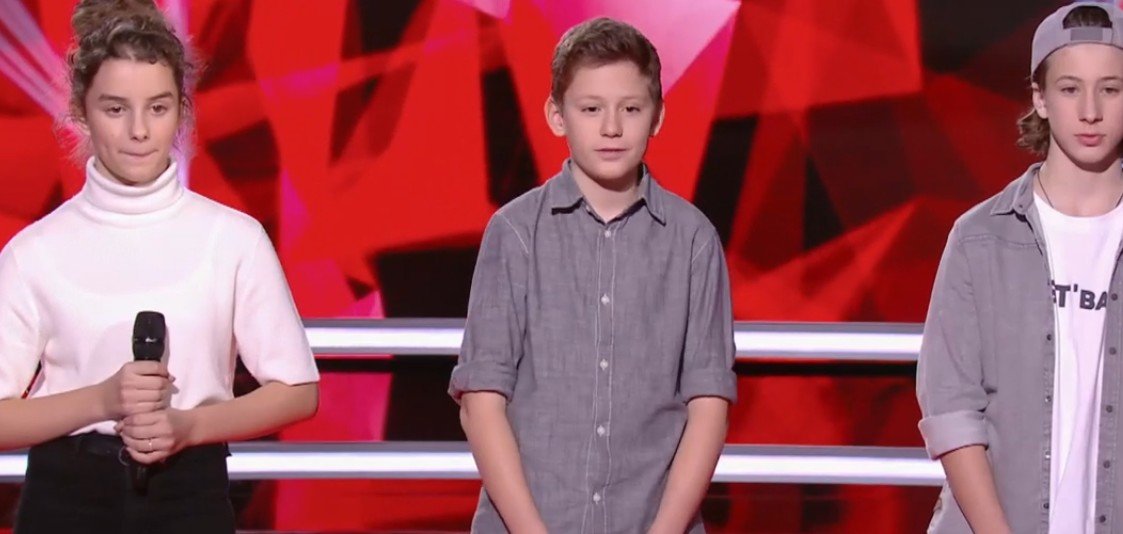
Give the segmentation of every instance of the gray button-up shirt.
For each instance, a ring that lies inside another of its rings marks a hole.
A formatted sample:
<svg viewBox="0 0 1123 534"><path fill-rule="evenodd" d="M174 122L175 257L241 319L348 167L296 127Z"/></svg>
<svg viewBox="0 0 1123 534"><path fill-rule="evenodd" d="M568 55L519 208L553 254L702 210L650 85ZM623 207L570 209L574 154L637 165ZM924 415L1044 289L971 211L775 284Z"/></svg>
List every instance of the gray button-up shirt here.
<svg viewBox="0 0 1123 534"><path fill-rule="evenodd" d="M620 216L608 222L599 219L584 200L566 162L560 174L501 208L486 227L473 279L465 335L459 360L451 376L450 393L456 399L466 391L495 391L508 397L507 409L533 500L551 533L636 533L649 528L658 509L666 478L686 423L686 401L703 395L735 399L731 305L727 272L719 236L704 215L688 202L663 189L645 170L640 184L641 200ZM506 532L505 525L484 491L473 524L473 532ZM690 531L702 532L701 519L695 518Z"/></svg>
<svg viewBox="0 0 1123 534"><path fill-rule="evenodd" d="M921 349L917 375L917 391L923 418L918 424L932 458L965 446L978 444L986 446L1001 505L1014 533L1048 533L1049 511L1050 455L1055 356L1053 298L1040 219L1033 200L1033 179L1040 165L1034 165L1002 192L965 213L953 226L936 278ZM1106 307L1098 470L1094 508L1096 532L1123 532L1120 486L1122 465L1116 465L1121 376L1120 353L1123 304L1118 297L1123 287L1117 254ZM946 484L937 502L930 533L970 533L970 528Z"/></svg>

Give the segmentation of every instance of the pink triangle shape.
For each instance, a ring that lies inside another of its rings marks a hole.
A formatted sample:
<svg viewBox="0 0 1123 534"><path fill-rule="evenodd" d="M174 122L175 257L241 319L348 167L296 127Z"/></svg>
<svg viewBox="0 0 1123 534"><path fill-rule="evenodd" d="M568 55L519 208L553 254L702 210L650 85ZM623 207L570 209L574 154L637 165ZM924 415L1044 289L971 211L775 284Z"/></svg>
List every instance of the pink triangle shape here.
<svg viewBox="0 0 1123 534"><path fill-rule="evenodd" d="M636 27L651 41L658 51L662 64L662 82L665 94L673 87L701 53L736 14L741 2L730 0L655 0L638 2L614 0L575 0L564 2L556 2L544 0L532 0L549 22L559 37L569 28L592 17L605 16L626 22Z"/></svg>

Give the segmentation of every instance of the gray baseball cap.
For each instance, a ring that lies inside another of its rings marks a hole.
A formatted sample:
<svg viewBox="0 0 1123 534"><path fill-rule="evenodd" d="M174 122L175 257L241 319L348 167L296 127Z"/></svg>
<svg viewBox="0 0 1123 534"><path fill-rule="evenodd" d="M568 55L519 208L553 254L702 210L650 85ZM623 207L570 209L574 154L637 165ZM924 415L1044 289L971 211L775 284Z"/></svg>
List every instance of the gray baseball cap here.
<svg viewBox="0 0 1123 534"><path fill-rule="evenodd" d="M1031 76L1039 66L1052 52L1069 45L1081 43L1100 43L1114 46L1123 50L1123 11L1118 6L1116 0L1104 1L1084 0L1074 2L1059 9L1044 19L1037 28L1033 38L1031 60ZM1101 8L1106 12L1112 23L1111 28L1091 27L1077 27L1066 29L1062 25L1066 16L1074 9L1082 6L1089 6Z"/></svg>

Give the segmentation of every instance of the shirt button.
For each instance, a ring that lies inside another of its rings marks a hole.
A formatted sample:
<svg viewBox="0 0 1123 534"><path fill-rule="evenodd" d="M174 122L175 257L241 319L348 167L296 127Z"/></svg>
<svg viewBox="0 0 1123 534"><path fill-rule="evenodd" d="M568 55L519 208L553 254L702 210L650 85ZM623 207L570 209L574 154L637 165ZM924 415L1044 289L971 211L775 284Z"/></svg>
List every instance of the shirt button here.
<svg viewBox="0 0 1123 534"><path fill-rule="evenodd" d="M1103 462L1103 467L1106 469L1110 468L1112 464L1110 460L1107 460Z"/></svg>
<svg viewBox="0 0 1123 534"><path fill-rule="evenodd" d="M1046 341L1052 341L1053 337L1051 333L1050 333L1046 335Z"/></svg>
<svg viewBox="0 0 1123 534"><path fill-rule="evenodd" d="M600 300L603 305L607 305L610 303L610 299L608 295L604 294L601 298Z"/></svg>
<svg viewBox="0 0 1123 534"><path fill-rule="evenodd" d="M606 229L604 232L604 236L605 238L609 238L613 235L612 234L611 230Z"/></svg>
<svg viewBox="0 0 1123 534"><path fill-rule="evenodd" d="M1108 405L1105 407L1105 411L1109 413L1112 413L1114 409L1113 406L1114 405Z"/></svg>
<svg viewBox="0 0 1123 534"><path fill-rule="evenodd" d="M1118 294L1116 293L1112 293L1110 296L1111 300L1115 301L1118 300Z"/></svg>
<svg viewBox="0 0 1123 534"><path fill-rule="evenodd" d="M1051 453L1048 451L1046 451L1044 456L1046 460L1052 459L1051 458Z"/></svg>
<svg viewBox="0 0 1123 534"><path fill-rule="evenodd" d="M604 436L606 432L605 427L603 426L598 426L596 430L596 433L600 436ZM1110 463L1108 462L1107 462L1105 463Z"/></svg>
<svg viewBox="0 0 1123 534"><path fill-rule="evenodd" d="M1048 510L1050 506L1048 502L1047 502L1043 504L1044 509Z"/></svg>
<svg viewBox="0 0 1123 534"><path fill-rule="evenodd" d="M595 503L599 503L601 500L601 495L598 493L594 493L592 498Z"/></svg>
<svg viewBox="0 0 1123 534"><path fill-rule="evenodd" d="M1112 355L1116 355L1117 353L1117 349L1114 347L1110 347L1108 351L1109 354Z"/></svg>
<svg viewBox="0 0 1123 534"><path fill-rule="evenodd" d="M1106 515L1102 515L1100 516L1099 517L1099 522L1102 523L1106 523L1107 519Z"/></svg>
<svg viewBox="0 0 1123 534"><path fill-rule="evenodd" d="M599 364L601 369L603 370L607 369L608 365L608 364L607 360L603 359L602 359Z"/></svg>
<svg viewBox="0 0 1123 534"><path fill-rule="evenodd" d="M1052 397L1051 399L1051 395L1046 395L1045 398L1045 402L1047 403L1051 403Z"/></svg>

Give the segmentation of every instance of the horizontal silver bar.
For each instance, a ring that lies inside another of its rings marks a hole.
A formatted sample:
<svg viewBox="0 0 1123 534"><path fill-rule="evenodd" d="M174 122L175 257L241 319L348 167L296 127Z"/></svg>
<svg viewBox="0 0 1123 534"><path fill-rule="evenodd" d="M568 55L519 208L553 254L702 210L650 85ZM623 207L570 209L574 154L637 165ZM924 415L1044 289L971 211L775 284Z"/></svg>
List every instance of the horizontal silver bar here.
<svg viewBox="0 0 1123 534"><path fill-rule="evenodd" d="M799 323L737 322L734 331L737 360L766 359L889 362L915 362L919 351L922 325L905 323ZM409 355L455 355L459 353L465 322L461 319L316 319L305 321L306 334L313 349L322 359L366 359L378 354Z"/></svg>
<svg viewBox="0 0 1123 534"><path fill-rule="evenodd" d="M317 479L477 479L479 475L466 443L458 442L301 443L280 442L244 442L231 445L232 454L227 461L231 478L237 480ZM713 480L717 482L746 483L832 484L940 486L944 479L941 464L928 459L921 448L784 446L727 445L720 459ZM0 453L0 482L21 482L26 468L25 451Z"/></svg>

